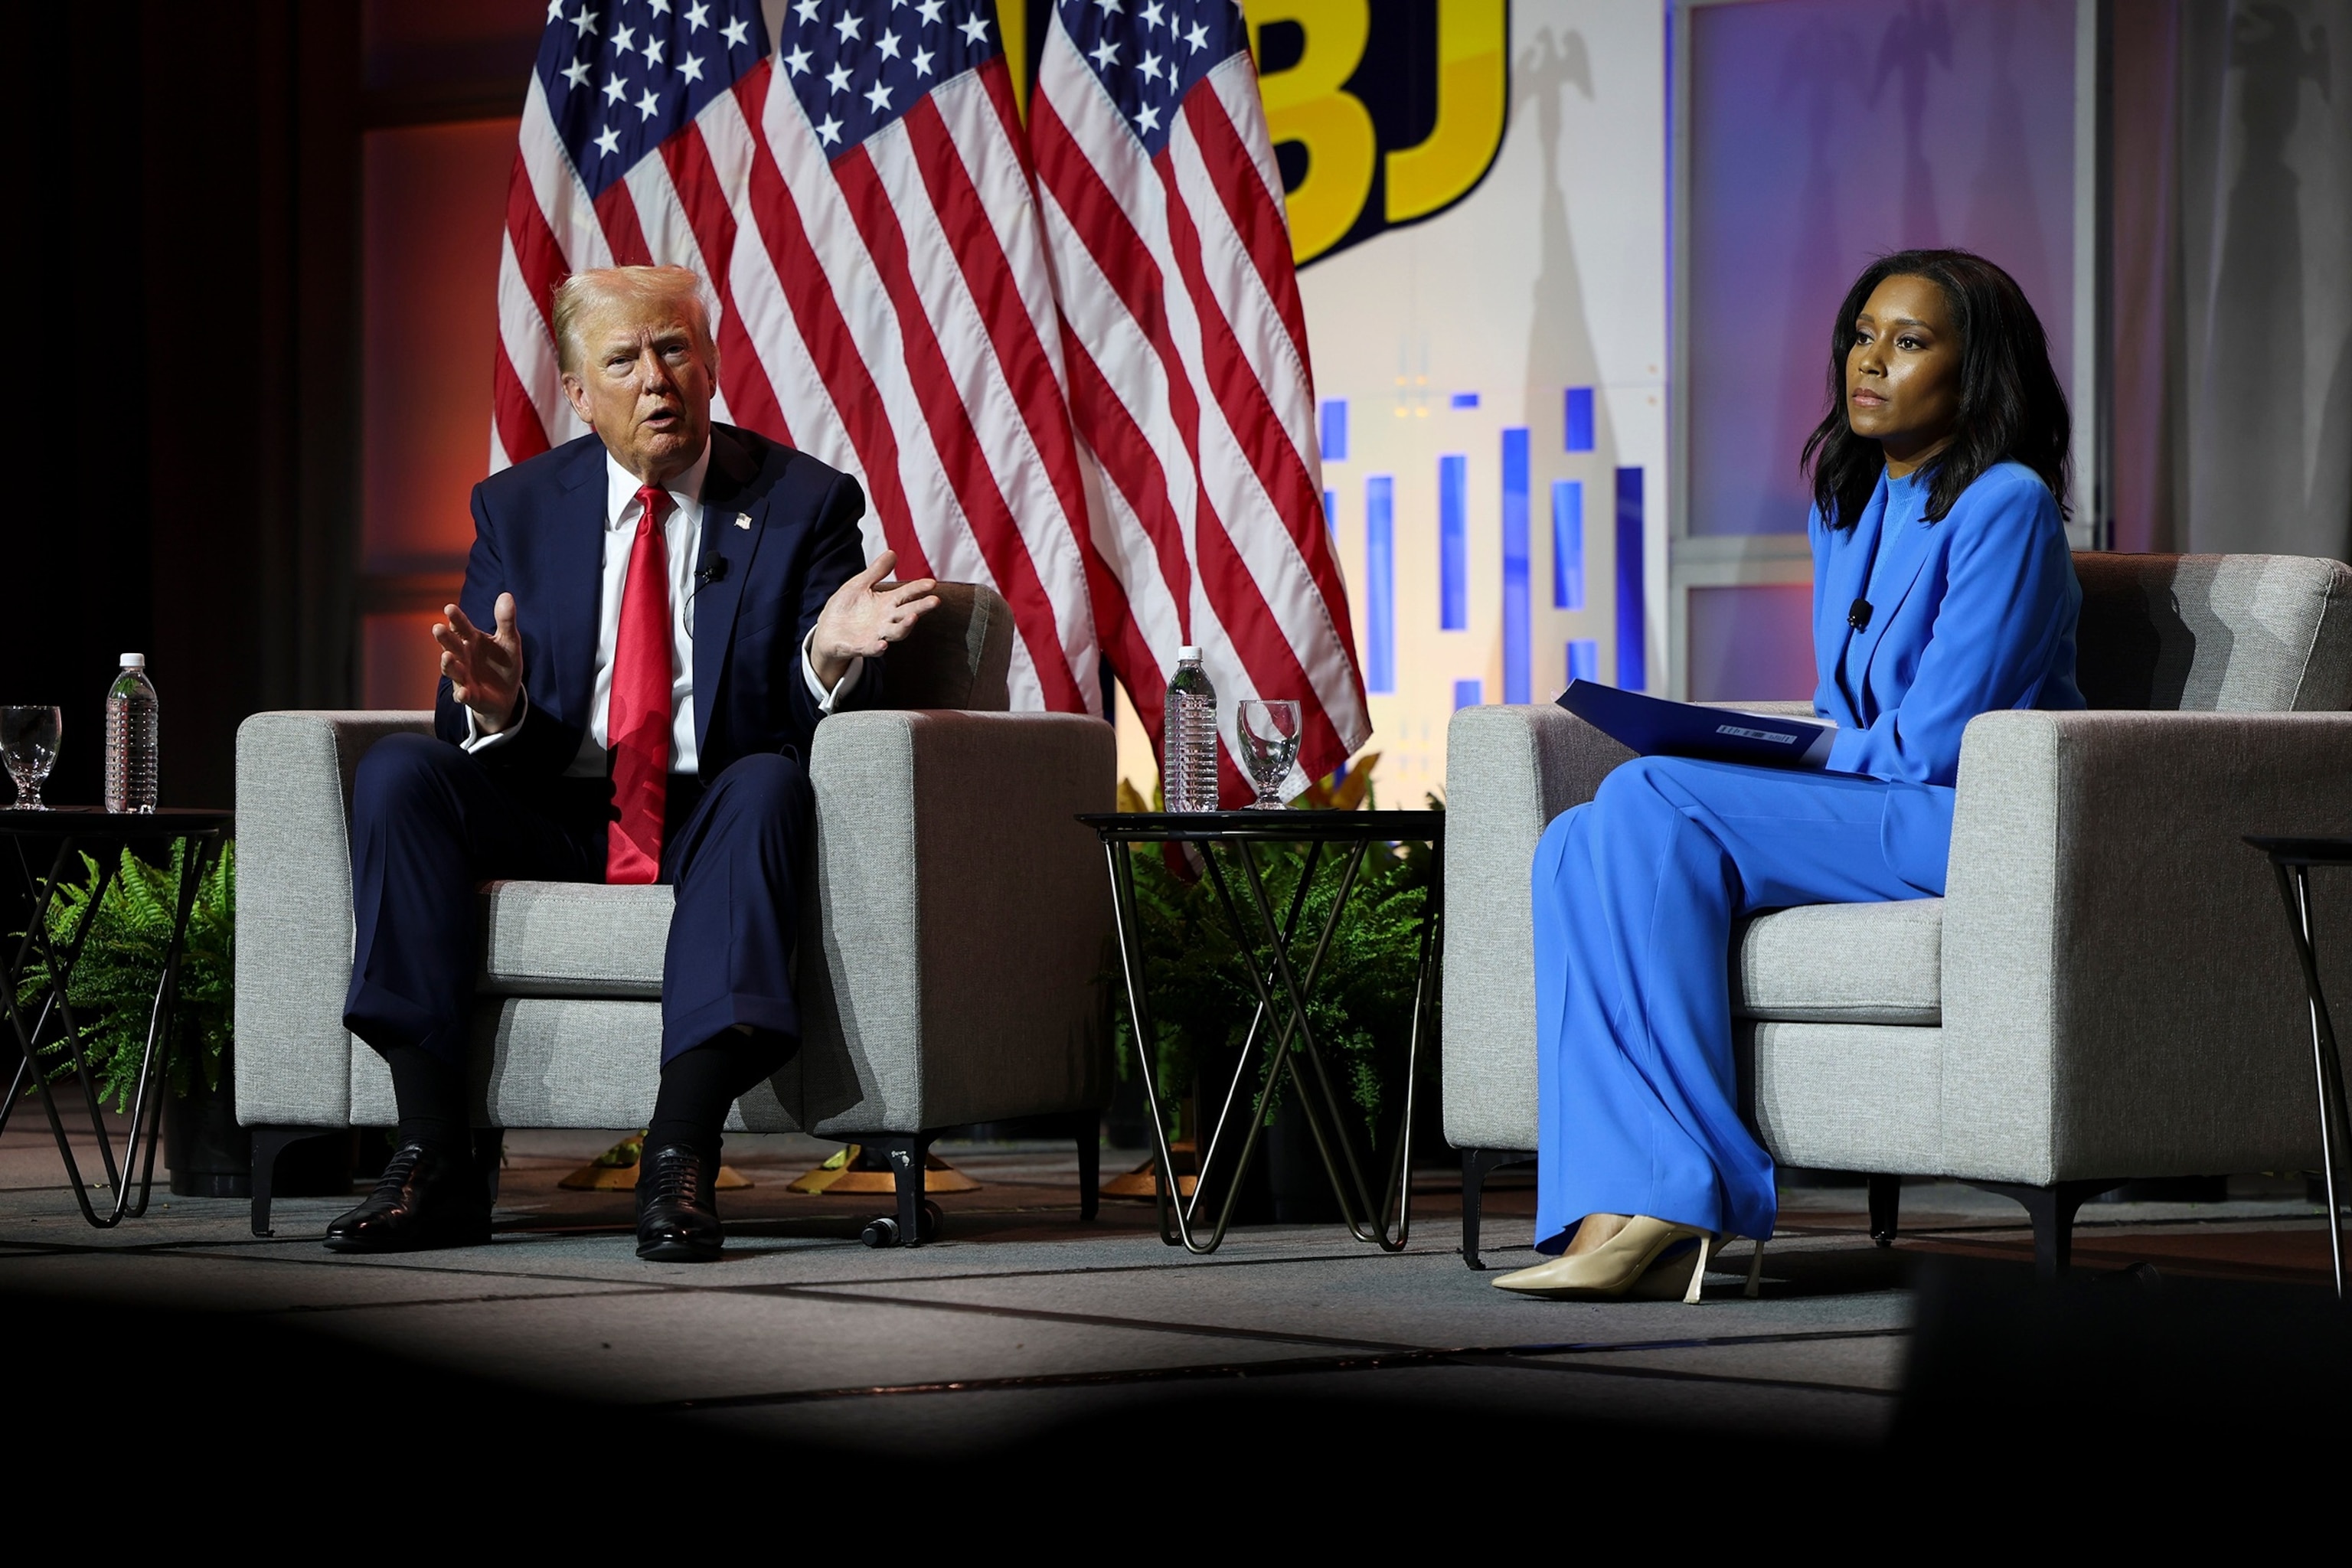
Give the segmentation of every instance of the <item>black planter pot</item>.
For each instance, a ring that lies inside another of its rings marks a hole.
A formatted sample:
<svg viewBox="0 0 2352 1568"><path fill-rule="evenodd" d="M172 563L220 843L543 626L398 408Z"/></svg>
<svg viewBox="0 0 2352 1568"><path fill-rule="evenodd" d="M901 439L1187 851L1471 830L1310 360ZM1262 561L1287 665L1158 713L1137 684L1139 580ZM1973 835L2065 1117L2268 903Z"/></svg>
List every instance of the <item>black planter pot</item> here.
<svg viewBox="0 0 2352 1568"><path fill-rule="evenodd" d="M236 1120L232 1065L224 1058L217 1089L207 1089L198 1075L186 1096L167 1096L164 1106L164 1161L170 1171L170 1190L175 1196L244 1199L251 1197L252 1135ZM351 1189L357 1131L333 1131L288 1146L279 1156L273 1188L275 1197L342 1195Z"/></svg>
<svg viewBox="0 0 2352 1568"><path fill-rule="evenodd" d="M1126 1079L1115 1079L1110 1102L1105 1115L1105 1135L1108 1145L1117 1151L1145 1151L1154 1147L1149 1102L1140 1068L1131 1067Z"/></svg>
<svg viewBox="0 0 2352 1568"><path fill-rule="evenodd" d="M218 1088L207 1089L198 1073L186 1096L167 1096L164 1108L166 1163L171 1172L171 1192L177 1196L246 1198L251 1195L252 1136L236 1121L232 1077L225 1062Z"/></svg>
<svg viewBox="0 0 2352 1568"><path fill-rule="evenodd" d="M1261 1135L1260 1159L1264 1162L1272 1222L1282 1224L1338 1223L1343 1215L1296 1085L1289 1086L1276 1107L1272 1121ZM1361 1126L1349 1126L1343 1134L1355 1139L1361 1160ZM1336 1148L1332 1152L1345 1180L1345 1159ZM1378 1193L1379 1175L1370 1177Z"/></svg>

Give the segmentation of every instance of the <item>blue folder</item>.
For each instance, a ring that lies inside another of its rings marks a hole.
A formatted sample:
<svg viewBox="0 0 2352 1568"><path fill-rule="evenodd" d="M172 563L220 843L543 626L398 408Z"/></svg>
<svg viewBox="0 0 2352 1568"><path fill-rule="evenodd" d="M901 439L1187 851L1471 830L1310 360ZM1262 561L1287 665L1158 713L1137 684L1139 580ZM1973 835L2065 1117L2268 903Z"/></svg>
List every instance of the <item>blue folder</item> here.
<svg viewBox="0 0 2352 1568"><path fill-rule="evenodd" d="M1559 705L1640 754L1681 756L1731 763L1793 768L1823 768L1837 726L1824 720L1783 718L1675 701L1581 679L1572 679L1558 700Z"/></svg>

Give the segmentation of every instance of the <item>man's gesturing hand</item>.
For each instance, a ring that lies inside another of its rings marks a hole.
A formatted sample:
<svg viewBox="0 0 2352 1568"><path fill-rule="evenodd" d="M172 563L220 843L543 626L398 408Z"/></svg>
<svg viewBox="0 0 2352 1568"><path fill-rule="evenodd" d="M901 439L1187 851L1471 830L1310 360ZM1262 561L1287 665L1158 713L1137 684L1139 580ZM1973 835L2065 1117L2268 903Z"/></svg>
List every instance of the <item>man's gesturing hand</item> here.
<svg viewBox="0 0 2352 1568"><path fill-rule="evenodd" d="M939 605L934 578L881 586L895 563L895 553L887 550L864 571L850 579L830 598L814 628L811 645L812 662L818 679L829 689L838 682L853 658L880 656L889 644L903 639L919 617Z"/></svg>
<svg viewBox="0 0 2352 1568"><path fill-rule="evenodd" d="M454 699L473 711L479 731L485 734L503 731L513 720L522 680L523 660L513 595L502 593L494 605L495 633L484 633L454 604L444 605L445 622L434 624L431 633L441 649L440 672L452 681Z"/></svg>

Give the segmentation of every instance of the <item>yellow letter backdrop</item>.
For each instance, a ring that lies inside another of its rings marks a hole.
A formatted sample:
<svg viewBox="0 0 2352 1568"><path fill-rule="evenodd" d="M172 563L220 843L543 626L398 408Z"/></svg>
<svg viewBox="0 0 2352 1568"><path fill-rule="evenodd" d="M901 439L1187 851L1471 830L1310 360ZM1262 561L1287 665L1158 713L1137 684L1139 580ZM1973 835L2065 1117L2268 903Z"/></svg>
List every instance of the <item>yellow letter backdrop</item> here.
<svg viewBox="0 0 2352 1568"><path fill-rule="evenodd" d="M1295 261L1302 266L1391 228L1431 218L1467 195L1492 165L1505 131L1508 102L1508 0L1247 0L1246 7L1269 132L1281 169ZM999 0L998 12L1019 106L1024 117L1051 9L1032 0Z"/></svg>
<svg viewBox="0 0 2352 1568"><path fill-rule="evenodd" d="M1491 165L1504 132L1508 100L1508 0L1254 0L1247 6L1269 130L1282 171L1295 259L1302 265L1391 228L1432 217L1468 195Z"/></svg>

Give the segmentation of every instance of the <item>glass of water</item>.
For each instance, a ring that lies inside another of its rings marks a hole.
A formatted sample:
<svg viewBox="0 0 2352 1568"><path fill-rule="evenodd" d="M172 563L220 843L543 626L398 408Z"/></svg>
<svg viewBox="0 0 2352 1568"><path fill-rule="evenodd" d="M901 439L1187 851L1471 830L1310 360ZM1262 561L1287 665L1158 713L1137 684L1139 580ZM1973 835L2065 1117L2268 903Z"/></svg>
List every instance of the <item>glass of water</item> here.
<svg viewBox="0 0 2352 1568"><path fill-rule="evenodd" d="M1284 803L1278 792L1295 763L1300 742L1300 705L1297 700L1252 699L1242 701L1237 713L1244 763L1258 794L1255 809L1282 809Z"/></svg>
<svg viewBox="0 0 2352 1568"><path fill-rule="evenodd" d="M11 705L0 709L0 756L17 791L16 808L35 810L46 809L39 792L56 760L61 738L61 711L57 706Z"/></svg>

